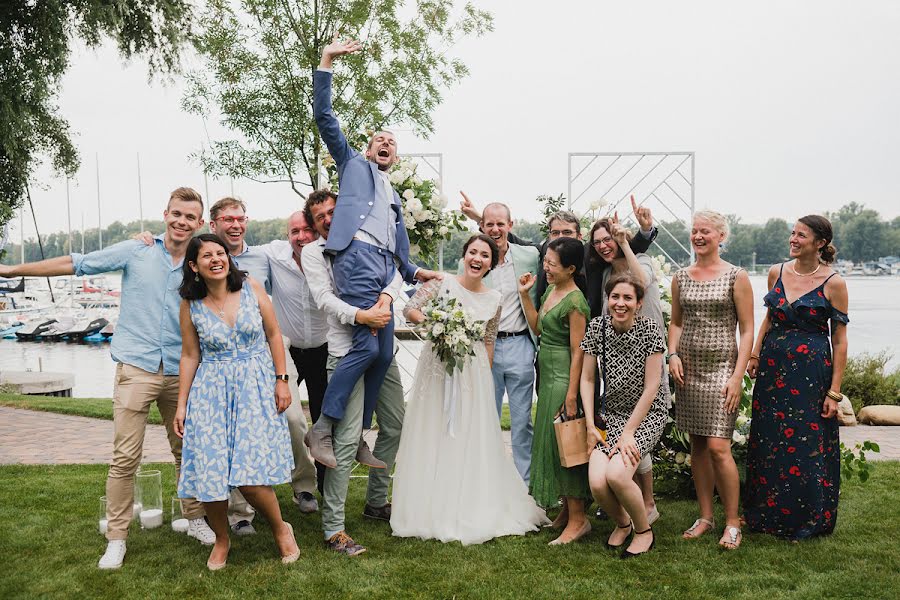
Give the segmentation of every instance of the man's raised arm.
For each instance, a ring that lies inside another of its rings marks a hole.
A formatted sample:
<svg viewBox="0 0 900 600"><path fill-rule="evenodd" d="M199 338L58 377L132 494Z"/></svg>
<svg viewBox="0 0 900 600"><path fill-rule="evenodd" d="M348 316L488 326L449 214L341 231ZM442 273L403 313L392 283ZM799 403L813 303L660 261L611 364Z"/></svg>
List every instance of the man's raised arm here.
<svg viewBox="0 0 900 600"><path fill-rule="evenodd" d="M324 47L319 67L314 73L314 93L313 100L314 116L321 136L335 162L340 165L352 158L353 153L332 110L332 70L333 58L358 51L362 47L358 41L352 40L341 42L336 34L331 43Z"/></svg>

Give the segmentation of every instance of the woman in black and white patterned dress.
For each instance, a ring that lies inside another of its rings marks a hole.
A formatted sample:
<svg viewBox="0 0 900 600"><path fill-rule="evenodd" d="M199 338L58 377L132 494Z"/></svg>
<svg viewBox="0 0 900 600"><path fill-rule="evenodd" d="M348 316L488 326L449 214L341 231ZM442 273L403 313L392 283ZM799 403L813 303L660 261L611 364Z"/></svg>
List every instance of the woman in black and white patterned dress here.
<svg viewBox="0 0 900 600"><path fill-rule="evenodd" d="M632 531L635 535L621 557L626 558L649 551L654 546L654 536L649 524L641 491L632 478L642 458L652 451L662 435L668 416L668 395L662 385L664 343L659 327L653 320L638 315L645 290L630 272L612 278L606 285L609 314L594 318L590 323L581 347L586 353L596 357L601 371L605 373L606 394L602 414L607 424L607 439L603 439L595 424L594 397L595 369L591 361L586 360L581 377L581 392L587 425L588 443L591 453L589 467L589 481L593 495L617 526L607 540L608 547L617 549L625 546Z"/></svg>

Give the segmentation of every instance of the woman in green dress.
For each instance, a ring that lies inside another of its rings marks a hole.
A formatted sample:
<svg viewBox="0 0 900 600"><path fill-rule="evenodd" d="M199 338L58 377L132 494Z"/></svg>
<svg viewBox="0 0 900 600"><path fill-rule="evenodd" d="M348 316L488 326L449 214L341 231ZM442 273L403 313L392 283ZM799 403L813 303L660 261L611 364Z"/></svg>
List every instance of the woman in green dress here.
<svg viewBox="0 0 900 600"><path fill-rule="evenodd" d="M535 308L528 293L537 278L532 274L524 274L519 281L519 293L529 326L540 338L538 361L539 382L537 411L535 420L529 491L538 504L545 507L555 506L562 498L562 509L552 526L563 529L561 535L550 543L554 545L570 543L590 532L591 526L585 515L585 499L590 498L587 476L587 464L565 469L561 466L553 422L563 411L569 417L575 417L579 406L578 389L584 353L580 348L590 311L587 301L572 277L582 268L584 251L581 241L570 238L559 238L549 243L543 263L549 286L543 297L540 314Z"/></svg>

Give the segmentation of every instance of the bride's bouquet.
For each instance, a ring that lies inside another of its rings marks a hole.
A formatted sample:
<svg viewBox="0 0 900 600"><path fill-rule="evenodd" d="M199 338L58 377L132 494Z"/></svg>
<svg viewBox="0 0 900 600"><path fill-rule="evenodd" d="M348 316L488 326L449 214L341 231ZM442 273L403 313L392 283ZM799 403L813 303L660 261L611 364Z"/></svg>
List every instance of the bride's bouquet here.
<svg viewBox="0 0 900 600"><path fill-rule="evenodd" d="M461 371L468 357L475 355L475 343L483 339L485 331L485 321L476 319L460 305L456 298L438 294L421 309L426 318L416 329L421 337L432 342L432 350L444 366L447 373L452 376L455 370Z"/></svg>

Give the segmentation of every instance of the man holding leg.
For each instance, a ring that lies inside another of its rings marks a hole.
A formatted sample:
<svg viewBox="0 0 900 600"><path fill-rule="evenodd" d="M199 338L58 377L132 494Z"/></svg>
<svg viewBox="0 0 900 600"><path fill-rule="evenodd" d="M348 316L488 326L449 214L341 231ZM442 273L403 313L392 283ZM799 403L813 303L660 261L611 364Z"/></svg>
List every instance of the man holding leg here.
<svg viewBox="0 0 900 600"><path fill-rule="evenodd" d="M187 245L194 234L203 224L203 205L200 195L192 189L183 187L172 192L164 215L165 233L154 238L151 247L135 240L128 240L85 255L78 253L12 267L0 266L0 276L32 276L89 275L119 270L123 271L120 315L110 349L112 358L117 362L113 401L114 413L113 455L106 484L108 528L108 547L97 566L102 569L115 569L121 567L126 551L126 540L133 507L134 475L141 462L144 437L150 405L156 402L165 425L178 477L181 460L181 439L175 434L173 426L178 394L178 372L181 355L181 337L178 319L181 299L178 291L182 281L182 265ZM205 521L203 507L198 501L183 499L182 510L189 523L188 534L207 546L215 543L215 535Z"/></svg>
<svg viewBox="0 0 900 600"><path fill-rule="evenodd" d="M345 505L350 476L359 438L362 433L365 397L371 394L376 397L375 409L380 427L373 454L385 463L386 468L370 470L364 514L367 518L390 521L391 506L388 500L390 473L399 444L404 412L404 401L400 375L392 353L391 360L382 384L371 387L365 375L351 383L351 390L342 419L334 425L334 443L335 467L327 470L324 483L322 518L326 545L336 552L352 556L367 551L346 533L344 521ZM329 331L328 372L332 379L336 376L335 368L342 357L352 346L354 326L361 326L372 332L380 330L393 320L391 304L400 291L401 281L396 272L390 286L381 292L378 302L370 309L360 309L344 302L336 296L330 258L324 252L337 200L331 191L318 190L309 195L305 211L307 221L313 223L320 238L304 248L301 260L316 302L326 312Z"/></svg>

